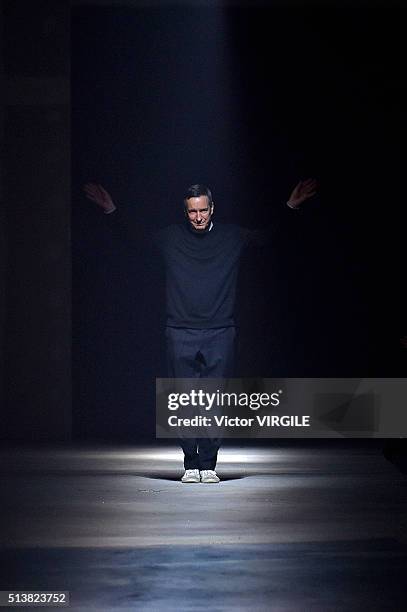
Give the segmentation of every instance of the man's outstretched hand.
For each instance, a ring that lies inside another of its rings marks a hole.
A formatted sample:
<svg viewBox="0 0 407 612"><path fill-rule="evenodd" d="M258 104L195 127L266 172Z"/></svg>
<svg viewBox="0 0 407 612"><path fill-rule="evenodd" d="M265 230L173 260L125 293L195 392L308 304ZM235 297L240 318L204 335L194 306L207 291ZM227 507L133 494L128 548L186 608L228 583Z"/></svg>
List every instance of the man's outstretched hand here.
<svg viewBox="0 0 407 612"><path fill-rule="evenodd" d="M104 210L105 213L113 212L116 208L116 207L109 193L104 189L102 185L94 183L88 183L84 185L84 190L87 198L91 200Z"/></svg>
<svg viewBox="0 0 407 612"><path fill-rule="evenodd" d="M407 349L407 335L405 336L404 336L400 338L400 342L401 346L405 349Z"/></svg>
<svg viewBox="0 0 407 612"><path fill-rule="evenodd" d="M311 197L316 194L317 188L317 181L314 179L307 179L298 183L292 191L288 201L287 200L287 205L293 208L298 208L303 202Z"/></svg>

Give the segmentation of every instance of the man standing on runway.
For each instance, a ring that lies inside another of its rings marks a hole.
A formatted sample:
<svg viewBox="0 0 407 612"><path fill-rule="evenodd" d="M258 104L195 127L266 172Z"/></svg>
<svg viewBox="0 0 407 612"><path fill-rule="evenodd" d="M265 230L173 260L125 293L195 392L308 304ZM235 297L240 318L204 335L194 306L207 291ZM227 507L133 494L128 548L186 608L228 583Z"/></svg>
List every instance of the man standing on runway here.
<svg viewBox="0 0 407 612"><path fill-rule="evenodd" d="M258 233L232 224L223 224L213 221L214 205L210 188L197 184L188 188L184 197L184 208L185 222L169 226L155 233L154 240L164 259L166 270L166 294L167 322L166 331L168 376L172 378L193 378L198 377L227 378L233 376L235 333L234 309L239 261L244 247L258 238ZM184 464L185 472L181 480L185 483L218 483L220 479L215 470L220 439L180 439L184 454ZM114 215L116 207L110 195L101 185L90 183L84 186L87 197L101 207L105 213ZM296 209L316 192L316 180L309 179L299 183L293 190L287 203L290 208Z"/></svg>

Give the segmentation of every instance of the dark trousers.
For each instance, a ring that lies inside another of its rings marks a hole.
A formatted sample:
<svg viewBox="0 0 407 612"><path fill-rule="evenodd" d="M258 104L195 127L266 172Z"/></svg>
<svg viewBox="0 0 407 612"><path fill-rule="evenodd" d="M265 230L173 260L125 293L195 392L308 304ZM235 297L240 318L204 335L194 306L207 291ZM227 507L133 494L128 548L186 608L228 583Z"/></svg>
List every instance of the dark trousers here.
<svg viewBox="0 0 407 612"><path fill-rule="evenodd" d="M233 376L236 331L234 327L230 327L211 329L198 329L166 327L167 359L168 377L173 378L228 378ZM213 438L194 438L186 439L182 438L180 442L184 453L184 469L214 470L216 465L218 451L222 440Z"/></svg>

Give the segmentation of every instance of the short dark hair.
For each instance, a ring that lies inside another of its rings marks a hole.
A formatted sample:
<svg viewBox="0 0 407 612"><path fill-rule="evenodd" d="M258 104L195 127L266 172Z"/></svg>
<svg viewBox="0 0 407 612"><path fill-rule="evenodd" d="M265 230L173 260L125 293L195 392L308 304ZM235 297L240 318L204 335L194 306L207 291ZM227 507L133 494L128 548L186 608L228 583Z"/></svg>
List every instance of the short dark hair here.
<svg viewBox="0 0 407 612"><path fill-rule="evenodd" d="M184 198L184 202L190 198L193 197L208 196L209 206L213 205L212 195L211 191L207 186L200 184L194 184L189 187L186 191Z"/></svg>

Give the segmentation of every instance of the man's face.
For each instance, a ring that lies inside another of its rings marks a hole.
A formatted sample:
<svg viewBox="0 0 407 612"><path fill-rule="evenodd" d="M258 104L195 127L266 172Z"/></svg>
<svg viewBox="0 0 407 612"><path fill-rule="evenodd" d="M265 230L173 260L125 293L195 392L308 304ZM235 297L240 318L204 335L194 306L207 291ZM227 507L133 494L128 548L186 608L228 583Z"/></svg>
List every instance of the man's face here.
<svg viewBox="0 0 407 612"><path fill-rule="evenodd" d="M191 197L185 201L185 207L186 215L193 229L197 231L203 231L210 226L211 219L214 207L209 205L209 198L206 196L201 196L197 197Z"/></svg>

